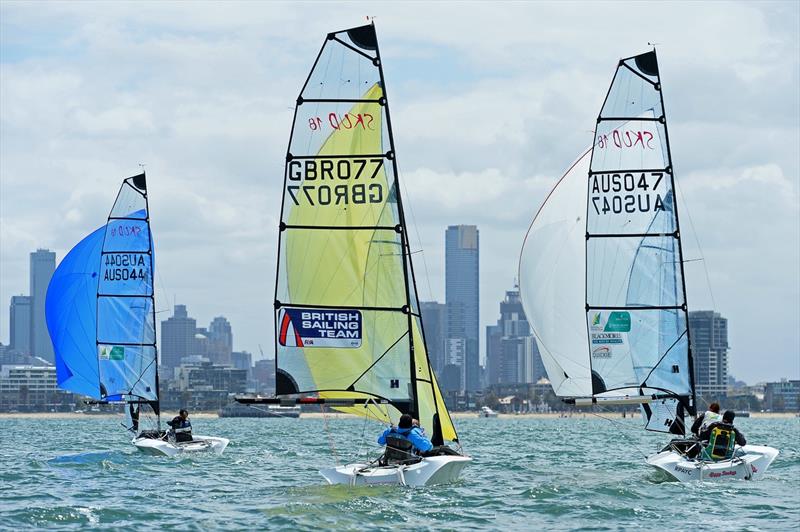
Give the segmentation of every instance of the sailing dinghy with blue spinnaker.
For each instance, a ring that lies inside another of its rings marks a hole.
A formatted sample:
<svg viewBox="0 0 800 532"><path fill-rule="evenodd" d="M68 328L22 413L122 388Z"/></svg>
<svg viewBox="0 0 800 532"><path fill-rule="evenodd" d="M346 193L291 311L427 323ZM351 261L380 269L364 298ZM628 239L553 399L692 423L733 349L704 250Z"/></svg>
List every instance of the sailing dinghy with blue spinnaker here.
<svg viewBox="0 0 800 532"><path fill-rule="evenodd" d="M459 441L428 358L398 180L395 150L383 73L374 24L329 34L299 95L286 159L275 298L276 399L237 397L243 403L321 404L389 425L405 413L417 418L440 454L419 456L397 449L372 462L353 463L319 471L330 484L381 484L422 485L454 481L471 459L443 443ZM291 398L308 393L315 397Z"/></svg>
<svg viewBox="0 0 800 532"><path fill-rule="evenodd" d="M46 319L55 352L57 382L59 387L79 395L87 396L100 403L121 403L125 405L128 430L133 434L133 444L144 453L170 456L186 452L209 451L221 454L229 442L226 438L192 435L192 441L177 443L169 432L161 431L153 281L154 252L149 217L146 177L143 173L124 180L106 224L83 239L65 256L54 273L48 288L46 300ZM139 418L146 407L156 416L156 426L149 430L140 430Z"/></svg>
<svg viewBox="0 0 800 532"><path fill-rule="evenodd" d="M551 191L531 224L520 256L519 283L525 311L539 344L540 353L555 394L578 406L639 404L647 430L685 436L684 415L696 416L696 402L682 251L672 163L656 53L652 51L621 60L597 121L593 147L580 156ZM751 445L734 448L731 432L727 432L724 459L714 459L711 452L695 439L675 439L658 453L647 458L647 463L679 480L759 479L779 452L773 448Z"/></svg>

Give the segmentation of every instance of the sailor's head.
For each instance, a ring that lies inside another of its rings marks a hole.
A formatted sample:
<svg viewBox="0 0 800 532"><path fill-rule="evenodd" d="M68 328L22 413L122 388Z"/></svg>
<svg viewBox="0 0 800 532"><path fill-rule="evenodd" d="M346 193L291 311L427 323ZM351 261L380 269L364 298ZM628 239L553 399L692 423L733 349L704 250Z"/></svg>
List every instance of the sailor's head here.
<svg viewBox="0 0 800 532"><path fill-rule="evenodd" d="M714 402L709 405L709 411L713 412L718 414L720 410L720 406L719 403Z"/></svg>
<svg viewBox="0 0 800 532"><path fill-rule="evenodd" d="M184 418L182 419L187 419L189 415L188 410L184 409L181 409L179 412L180 417Z"/></svg>
<svg viewBox="0 0 800 532"><path fill-rule="evenodd" d="M733 422L735 417L735 412L731 410L726 410L728 411L725 411L722 418L723 422L729 424Z"/></svg>
<svg viewBox="0 0 800 532"><path fill-rule="evenodd" d="M413 422L413 418L408 414L402 414L399 420L398 427L402 429L407 429L412 428Z"/></svg>

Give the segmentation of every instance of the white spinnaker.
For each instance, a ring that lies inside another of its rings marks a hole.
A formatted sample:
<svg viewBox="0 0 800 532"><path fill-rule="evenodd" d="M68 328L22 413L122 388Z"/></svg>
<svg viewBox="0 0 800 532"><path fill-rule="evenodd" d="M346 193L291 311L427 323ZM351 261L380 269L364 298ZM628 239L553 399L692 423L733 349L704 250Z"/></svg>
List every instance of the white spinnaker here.
<svg viewBox="0 0 800 532"><path fill-rule="evenodd" d="M587 182L591 153L590 148L580 156L558 182L544 202L532 223L524 241L520 259L519 272L520 293L526 315L538 342L543 362L554 391L560 397L592 396L592 391L585 307L585 242L587 202Z"/></svg>

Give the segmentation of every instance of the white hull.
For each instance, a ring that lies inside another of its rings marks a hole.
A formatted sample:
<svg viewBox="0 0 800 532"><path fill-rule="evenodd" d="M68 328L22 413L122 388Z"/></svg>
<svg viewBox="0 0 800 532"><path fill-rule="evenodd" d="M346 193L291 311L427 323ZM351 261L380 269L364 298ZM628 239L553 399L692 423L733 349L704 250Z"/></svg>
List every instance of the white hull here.
<svg viewBox="0 0 800 532"><path fill-rule="evenodd" d="M408 465L388 466L369 466L365 464L350 464L333 468L320 470L320 474L331 484L362 485L395 485L420 486L452 482L457 480L462 470L472 459L466 456L443 455L423 458L420 462Z"/></svg>
<svg viewBox="0 0 800 532"><path fill-rule="evenodd" d="M734 459L715 462L705 462L690 459L674 450L666 450L647 457L647 464L665 472L680 482L730 480L728 479L759 480L779 453L777 449L764 446L747 445L736 450Z"/></svg>
<svg viewBox="0 0 800 532"><path fill-rule="evenodd" d="M135 438L132 442L139 450L147 454L162 456L173 456L184 453L207 452L212 452L220 456L231 441L225 438L193 435L193 441L189 442L175 443L160 439L146 438Z"/></svg>

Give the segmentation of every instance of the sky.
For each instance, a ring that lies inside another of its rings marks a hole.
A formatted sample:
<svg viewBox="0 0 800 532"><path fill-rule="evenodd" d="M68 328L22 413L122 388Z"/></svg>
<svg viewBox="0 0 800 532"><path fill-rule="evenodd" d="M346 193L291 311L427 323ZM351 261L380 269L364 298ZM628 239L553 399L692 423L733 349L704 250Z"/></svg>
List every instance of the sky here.
<svg viewBox="0 0 800 532"><path fill-rule="evenodd" d="M374 17L381 49L420 299L444 301L444 235L447 225L476 224L480 231L481 352L487 325L496 322L503 293L514 286L522 240L542 200L569 165L591 143L596 118L619 59L657 47L678 190L690 310L713 309L729 319L729 373L749 383L800 376L800 97L800 5L796 2L556 2L324 3L226 2L0 2L0 341L7 343L10 296L27 293L29 253L39 247L55 250L59 261L84 235L104 224L122 179L146 168L156 255L158 320L169 317L174 302L183 303L202 326L221 314L232 322L235 349L272 355L272 308L277 231L285 157L294 103L326 34L362 24Z"/></svg>

